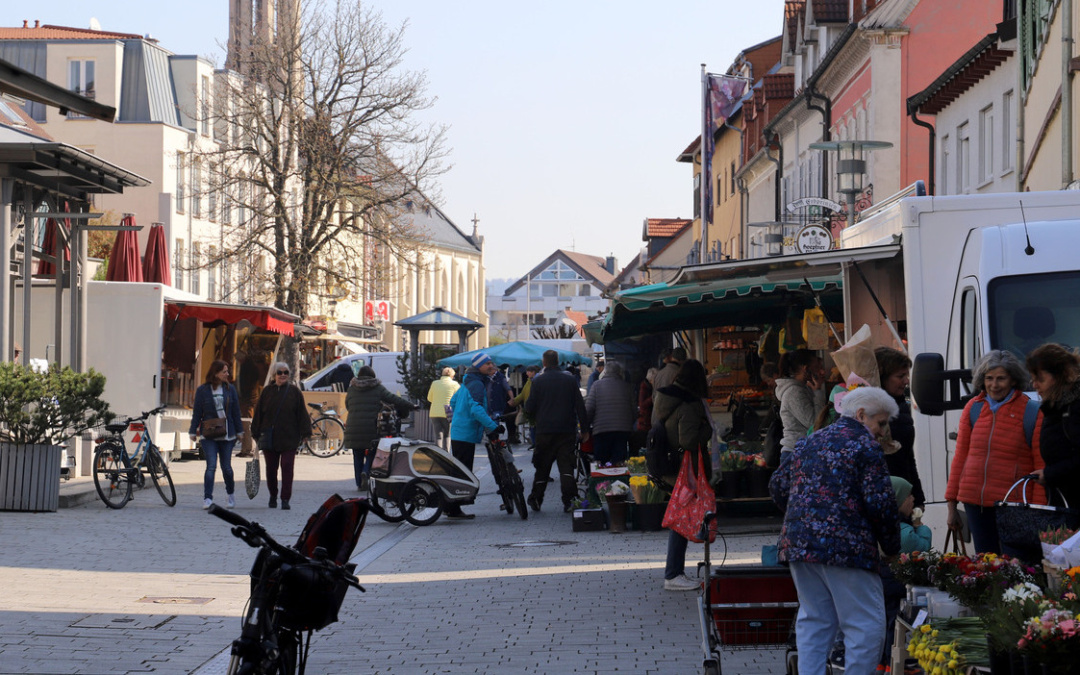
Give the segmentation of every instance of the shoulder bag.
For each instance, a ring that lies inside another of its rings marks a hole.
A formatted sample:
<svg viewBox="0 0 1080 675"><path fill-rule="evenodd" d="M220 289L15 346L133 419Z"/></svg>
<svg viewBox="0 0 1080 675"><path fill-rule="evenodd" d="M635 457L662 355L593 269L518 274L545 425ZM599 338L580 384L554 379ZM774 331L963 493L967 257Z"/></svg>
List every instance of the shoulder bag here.
<svg viewBox="0 0 1080 675"><path fill-rule="evenodd" d="M258 453L255 453L253 457L246 462L245 477L245 487L246 493L249 499L254 499L258 494L260 486L261 476L261 471Z"/></svg>
<svg viewBox="0 0 1080 675"><path fill-rule="evenodd" d="M1012 485L1002 500L995 503L996 521L1000 542L1015 548L1039 548L1040 543L1039 532L1062 527L1077 514L1077 510L1071 509L1059 489L1057 493L1066 507L1060 507L1029 503L1027 496L1027 483L1036 479L1032 474L1023 477ZM1010 502L1009 498L1013 491L1022 484L1021 502Z"/></svg>
<svg viewBox="0 0 1080 675"><path fill-rule="evenodd" d="M692 456L691 451L686 451L683 456L677 479L661 525L676 532L690 541L697 543L703 543L703 526L705 514L716 510L715 495L706 475L703 456L699 453L698 474L696 478L691 470ZM709 525L707 535L710 543L715 540L717 524L714 518Z"/></svg>
<svg viewBox="0 0 1080 675"><path fill-rule="evenodd" d="M223 402L223 409L227 415L217 418L205 419L201 422L200 429L201 436L207 439L214 440L223 438L228 434L227 421L228 399L228 390L223 386L222 390ZM213 396L211 387L211 396Z"/></svg>

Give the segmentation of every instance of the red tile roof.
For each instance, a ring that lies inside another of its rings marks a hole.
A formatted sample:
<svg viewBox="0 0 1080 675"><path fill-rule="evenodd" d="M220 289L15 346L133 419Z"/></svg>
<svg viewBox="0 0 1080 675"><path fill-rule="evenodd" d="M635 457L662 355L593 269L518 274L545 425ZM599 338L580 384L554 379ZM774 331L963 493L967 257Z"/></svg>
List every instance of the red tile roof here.
<svg viewBox="0 0 1080 675"><path fill-rule="evenodd" d="M794 94L794 73L778 73L776 74L768 74L763 79L763 95L765 99L787 98L790 99Z"/></svg>
<svg viewBox="0 0 1080 675"><path fill-rule="evenodd" d="M676 235L693 222L687 219L655 218L649 218L646 222L646 235L649 237L672 237Z"/></svg>
<svg viewBox="0 0 1080 675"><path fill-rule="evenodd" d="M788 43L787 47L788 51L794 51L797 44L798 36L798 32L801 25L805 9L805 0L785 0L785 14L786 30L788 38Z"/></svg>
<svg viewBox="0 0 1080 675"><path fill-rule="evenodd" d="M24 25L20 27L0 27L0 40L47 40L70 39L94 39L107 40L130 39L142 39L142 35L134 34L50 25L41 25L29 26L25 20Z"/></svg>
<svg viewBox="0 0 1080 675"><path fill-rule="evenodd" d="M812 0L813 15L816 22L839 22L846 23L848 20L848 4L847 0Z"/></svg>

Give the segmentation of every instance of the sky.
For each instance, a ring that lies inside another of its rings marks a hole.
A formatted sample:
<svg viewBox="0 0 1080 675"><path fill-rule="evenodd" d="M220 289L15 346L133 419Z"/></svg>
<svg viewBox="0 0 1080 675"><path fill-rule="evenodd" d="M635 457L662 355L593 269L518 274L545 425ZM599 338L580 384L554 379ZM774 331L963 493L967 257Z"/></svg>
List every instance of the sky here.
<svg viewBox="0 0 1080 675"><path fill-rule="evenodd" d="M383 0L370 3L392 27L407 21L405 67L426 73L429 94L438 100L419 119L449 126L450 170L439 179L440 208L466 234L471 233L475 216L479 233L484 236L487 278L518 278L559 248L600 256L614 255L622 268L640 252L644 219L693 217L692 167L675 159L700 134L701 63L711 72L725 72L739 52L783 32L783 0L670 0L549 0L539 3L487 0ZM194 0L166 3L137 0L39 0L5 13L5 25L18 26L24 20L86 28L95 17L102 29L150 35L171 52L204 56L221 66L227 37L229 0Z"/></svg>

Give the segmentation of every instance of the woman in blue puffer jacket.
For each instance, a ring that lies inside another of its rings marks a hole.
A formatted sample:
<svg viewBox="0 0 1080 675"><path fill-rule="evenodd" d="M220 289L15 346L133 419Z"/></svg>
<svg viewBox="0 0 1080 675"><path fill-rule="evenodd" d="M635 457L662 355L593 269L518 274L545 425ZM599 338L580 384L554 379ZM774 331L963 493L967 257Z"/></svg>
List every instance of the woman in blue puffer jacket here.
<svg viewBox="0 0 1080 675"><path fill-rule="evenodd" d="M453 455L465 464L471 472L473 468L471 460L475 453L475 444L483 442L485 433L501 432L503 428L488 415L483 405L477 402L466 386L461 386L449 401L453 411L450 429L450 441ZM451 504L446 511L447 518L472 519L475 514L464 514L457 504Z"/></svg>

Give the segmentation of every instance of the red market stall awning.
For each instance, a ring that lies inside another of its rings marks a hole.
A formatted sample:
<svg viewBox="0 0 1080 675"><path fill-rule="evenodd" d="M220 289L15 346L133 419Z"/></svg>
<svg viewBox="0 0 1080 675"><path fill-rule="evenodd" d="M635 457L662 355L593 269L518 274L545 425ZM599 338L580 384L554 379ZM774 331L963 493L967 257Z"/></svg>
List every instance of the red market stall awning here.
<svg viewBox="0 0 1080 675"><path fill-rule="evenodd" d="M229 325L245 320L258 328L288 336L294 336L294 325L300 317L275 308L259 306L236 305L208 302L190 302L167 300L165 307L168 318L175 320L190 318L198 319L207 325Z"/></svg>
<svg viewBox="0 0 1080 675"><path fill-rule="evenodd" d="M171 271L163 224L155 224L150 227L146 250L143 260L143 273L144 281L171 286Z"/></svg>
<svg viewBox="0 0 1080 675"><path fill-rule="evenodd" d="M118 281L139 282L143 281L141 257L138 246L138 236L136 230L119 230L110 253L106 278L107 281ZM136 226L133 216L125 216L121 222L123 226Z"/></svg>

